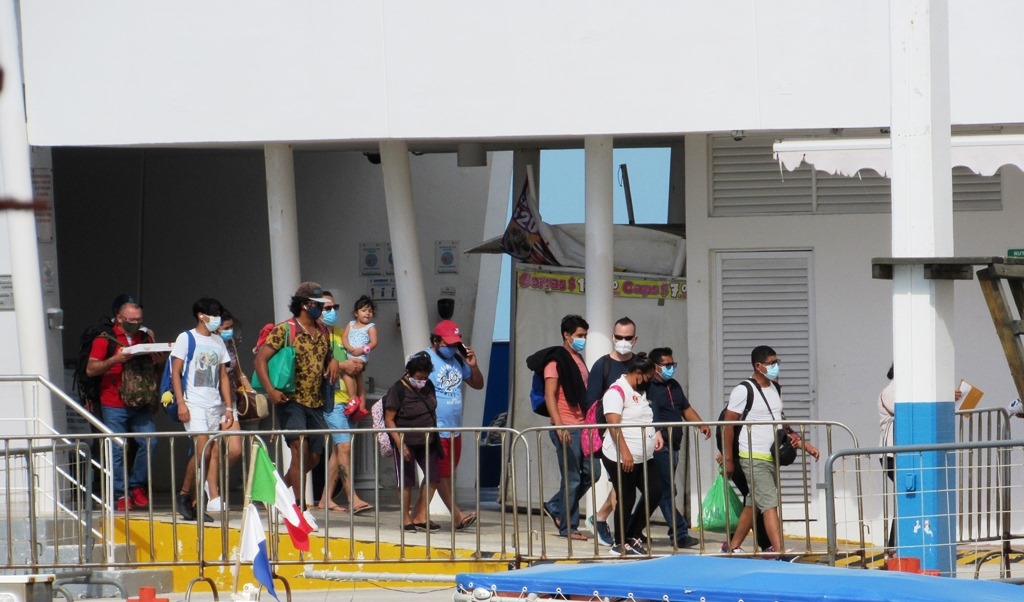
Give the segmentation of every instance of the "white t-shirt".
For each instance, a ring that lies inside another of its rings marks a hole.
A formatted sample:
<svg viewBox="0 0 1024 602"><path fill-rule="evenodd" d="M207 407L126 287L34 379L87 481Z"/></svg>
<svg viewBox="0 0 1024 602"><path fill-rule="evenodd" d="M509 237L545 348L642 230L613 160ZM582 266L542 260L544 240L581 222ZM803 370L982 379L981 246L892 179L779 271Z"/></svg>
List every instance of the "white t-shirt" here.
<svg viewBox="0 0 1024 602"><path fill-rule="evenodd" d="M203 408L212 408L224 403L220 390L220 373L221 365L229 363L230 358L226 347L219 335L205 336L198 334L196 329L190 330L195 340L195 348L192 358L187 367L187 371L183 378L186 402L190 407ZM177 358L186 361L188 352L188 334L184 332L179 334L171 350L171 358Z"/></svg>
<svg viewBox="0 0 1024 602"><path fill-rule="evenodd" d="M653 410L645 394L636 392L628 383L624 374L610 386L603 396L603 407L605 414L621 414L621 424L652 424L654 415ZM635 463L641 463L653 457L655 441L656 428L622 428L621 432L632 455ZM602 444L603 455L610 460L619 462L618 447L615 443L613 429L607 429ZM642 440L646 436L646 444Z"/></svg>
<svg viewBox="0 0 1024 602"><path fill-rule="evenodd" d="M746 458L751 457L770 460L776 431L778 426L769 425L759 425L745 426L738 432L740 457ZM782 420L782 400L773 384L760 390L764 393L764 400L758 390L757 382L752 380L748 381L754 386L752 407L746 418L748 422ZM728 406L729 410L741 415L745 408L747 396L747 388L740 383L731 392ZM747 431L749 427L752 433L750 437L753 450L749 449ZM769 403L766 407L765 400Z"/></svg>

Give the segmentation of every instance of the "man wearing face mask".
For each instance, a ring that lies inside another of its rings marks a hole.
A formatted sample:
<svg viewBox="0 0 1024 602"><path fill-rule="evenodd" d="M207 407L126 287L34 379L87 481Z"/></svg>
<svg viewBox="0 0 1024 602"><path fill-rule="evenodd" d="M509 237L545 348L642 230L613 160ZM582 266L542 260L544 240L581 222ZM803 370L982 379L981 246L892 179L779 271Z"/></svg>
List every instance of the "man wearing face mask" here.
<svg viewBox="0 0 1024 602"><path fill-rule="evenodd" d="M625 315L613 324L613 353L598 358L591 368L588 381L586 409L601 399L613 383L626 373L627 367L633 356L633 349L638 339L635 322ZM608 517L615 509L616 493L613 488L600 508L595 512L595 516L588 519L587 523L595 533L601 545L611 546L613 542L607 521Z"/></svg>
<svg viewBox="0 0 1024 602"><path fill-rule="evenodd" d="M337 383L341 364L330 356L331 347L327 330L318 322L325 304L332 301L324 296L323 288L316 282L302 282L292 297L290 307L293 318L274 326L256 356L254 363L256 375L266 391L267 398L275 407L276 427L285 432L285 439L291 450L291 462L284 476L285 482L292 487L297 501L302 505L305 472L316 468L324 451L324 438L320 436L302 438L287 431L328 429L322 409L324 404L322 383L325 377ZM286 393L273 387L270 383L268 361L287 344L294 347L295 391Z"/></svg>
<svg viewBox="0 0 1024 602"><path fill-rule="evenodd" d="M779 378L780 361L772 347L762 345L754 348L750 354L754 371L747 383L753 387L753 400L745 419L747 423L739 431L738 459L733 457L733 440L736 434L733 428L723 428L723 466L726 476L732 478L737 463L741 463L752 486L731 541L723 542L722 552L742 552L741 546L753 524L753 510L758 509L772 545L767 552L780 552L784 550L777 503L778 497L776 467L772 455L777 427L769 423L783 418L783 405L779 387L772 384ZM741 383L732 390L723 420L741 421L746 408L748 385ZM819 454L815 447L794 434L790 436L795 448L803 450L817 459ZM760 426L756 422L769 422Z"/></svg>
<svg viewBox="0 0 1024 602"><path fill-rule="evenodd" d="M99 395L103 422L115 433L153 433L156 429L153 414L157 407L132 408L125 405L120 392L124 364L133 358L133 354L123 351L123 347L153 342L151 335L142 329L143 313L142 308L134 298L128 295L119 295L114 302L114 322L112 334L103 334L93 340L85 373L90 377L100 376ZM149 503L147 492L149 478L147 466L149 454L155 453L157 438L136 437L137 449L129 475L128 489L124 488L123 447L113 446L112 468L114 484L114 497L117 511L148 507Z"/></svg>
<svg viewBox="0 0 1024 602"><path fill-rule="evenodd" d="M462 391L463 383L479 391L484 385L484 378L477 362L477 358L472 349L464 345L458 325L452 320L443 320L436 325L430 338L431 346L426 350L434 366L429 377L435 389L437 403L436 414L438 427L461 427L463 406ZM462 438L458 432L439 432L442 451L439 472L438 494L451 512L455 530L461 530L470 527L476 520L476 513L464 513L455 502L452 481L454 468L458 466L461 456ZM416 514L421 514L420 504L425 502L422 495L417 502Z"/></svg>
<svg viewBox="0 0 1024 602"><path fill-rule="evenodd" d="M701 422L702 418L690 404L675 376L677 367L672 350L666 347L652 349L648 356L655 365L655 375L650 384L646 395L654 410L654 422ZM661 485L662 496L658 505L663 516L668 525L668 535L678 548L688 548L697 545L700 541L688 534L689 522L676 508L677 494L673 497L675 472L678 466L684 426L662 429L665 446L654 452L653 458ZM711 428L704 424L700 429L706 440L711 436ZM642 497L639 505L643 506L646 502Z"/></svg>
<svg viewBox="0 0 1024 602"><path fill-rule="evenodd" d="M553 426L582 426L585 422L586 385L588 373L582 354L585 348L589 325L582 316L570 314L562 318L561 325L562 345L543 349L531 355L526 362L529 369L543 374L546 407ZM594 462L592 475L590 458L583 458L580 429L559 429L548 431L555 448L555 458L559 466L561 482L554 494L544 505L544 512L553 522L560 536L584 542L588 538L579 531L579 502L600 475L600 463Z"/></svg>
<svg viewBox="0 0 1024 602"><path fill-rule="evenodd" d="M197 324L195 328L179 334L171 351L171 384L178 411L178 419L195 438L193 442L196 453L202 453L208 492L208 504L215 509L220 507L218 463L214 461L214 446L208 446L209 432L231 427L236 417L233 405L234 399L226 367L230 359L225 343L217 332L222 323L220 302L211 298L201 298L192 305L192 312ZM178 510L186 520L195 520L198 513L192 509L192 491L184 488L191 486L184 483L178 495ZM192 455L186 468L186 475L195 470L196 456Z"/></svg>

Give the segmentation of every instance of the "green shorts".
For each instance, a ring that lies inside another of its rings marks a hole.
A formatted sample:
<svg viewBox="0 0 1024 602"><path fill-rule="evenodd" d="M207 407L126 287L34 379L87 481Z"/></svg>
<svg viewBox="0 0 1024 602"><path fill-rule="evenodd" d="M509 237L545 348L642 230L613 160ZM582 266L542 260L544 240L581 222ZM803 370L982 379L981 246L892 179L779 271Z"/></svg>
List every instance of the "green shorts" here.
<svg viewBox="0 0 1024 602"><path fill-rule="evenodd" d="M745 471L749 468L751 473L751 495L747 496L746 505L755 507L761 511L778 507L778 493L775 466L774 461L740 458L741 462Z"/></svg>

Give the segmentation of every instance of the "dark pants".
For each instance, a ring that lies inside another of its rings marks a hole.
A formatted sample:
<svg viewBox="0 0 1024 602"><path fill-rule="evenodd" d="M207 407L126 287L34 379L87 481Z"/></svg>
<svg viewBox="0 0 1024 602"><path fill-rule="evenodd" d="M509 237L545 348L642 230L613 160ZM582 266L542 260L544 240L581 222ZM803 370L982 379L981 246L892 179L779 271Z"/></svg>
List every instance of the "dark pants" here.
<svg viewBox="0 0 1024 602"><path fill-rule="evenodd" d="M893 456L887 456L879 459L884 469L886 476L894 485L895 481L895 462ZM896 536L896 528L897 522L896 517L895 506L894 508L887 543L887 548L891 550L895 548Z"/></svg>
<svg viewBox="0 0 1024 602"><path fill-rule="evenodd" d="M678 464L679 450L668 451L664 448L653 453L653 459L661 489L661 495L658 506L668 525L667 536L672 540L679 540L688 536L689 523L683 515L675 508L673 496L674 486L673 475ZM645 507L646 501L642 494L639 504Z"/></svg>
<svg viewBox="0 0 1024 602"><path fill-rule="evenodd" d="M635 464L631 472L623 472L618 462L602 458L602 462L609 476L609 480L617 494L617 506L614 512L614 535L617 542L621 544L643 535L648 518L657 507L662 495L660 479L653 459L643 464ZM636 504L638 488L642 490L645 484L645 468L648 477L646 481L647 491L644 504ZM627 527L623 527L624 521Z"/></svg>
<svg viewBox="0 0 1024 602"><path fill-rule="evenodd" d="M743 461L738 460L734 462L734 469L732 477L733 482L744 498L744 503L746 502L746 498L749 494L749 487L743 469ZM757 516L755 532L757 545L763 550L770 548L772 544L762 520Z"/></svg>

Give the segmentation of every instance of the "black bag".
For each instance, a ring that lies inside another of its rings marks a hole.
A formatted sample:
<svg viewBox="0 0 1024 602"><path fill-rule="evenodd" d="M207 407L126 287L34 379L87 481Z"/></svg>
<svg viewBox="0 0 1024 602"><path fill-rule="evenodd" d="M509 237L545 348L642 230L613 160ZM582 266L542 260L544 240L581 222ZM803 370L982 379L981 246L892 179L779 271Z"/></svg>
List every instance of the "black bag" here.
<svg viewBox="0 0 1024 602"><path fill-rule="evenodd" d="M80 336L80 344L77 364L73 377L73 387L78 396L81 405L94 408L96 413L99 414L99 386L102 375L91 377L87 375L86 369L94 340L99 337L103 337L107 342L107 350L104 359L108 358L114 354L119 343L113 334L113 324L110 318L99 318L98 322L85 328Z"/></svg>
<svg viewBox="0 0 1024 602"><path fill-rule="evenodd" d="M790 429L786 427L778 429L776 435L776 444L772 450L772 454L776 459L780 466L789 466L795 462L797 455L797 451L793 444L789 435Z"/></svg>

